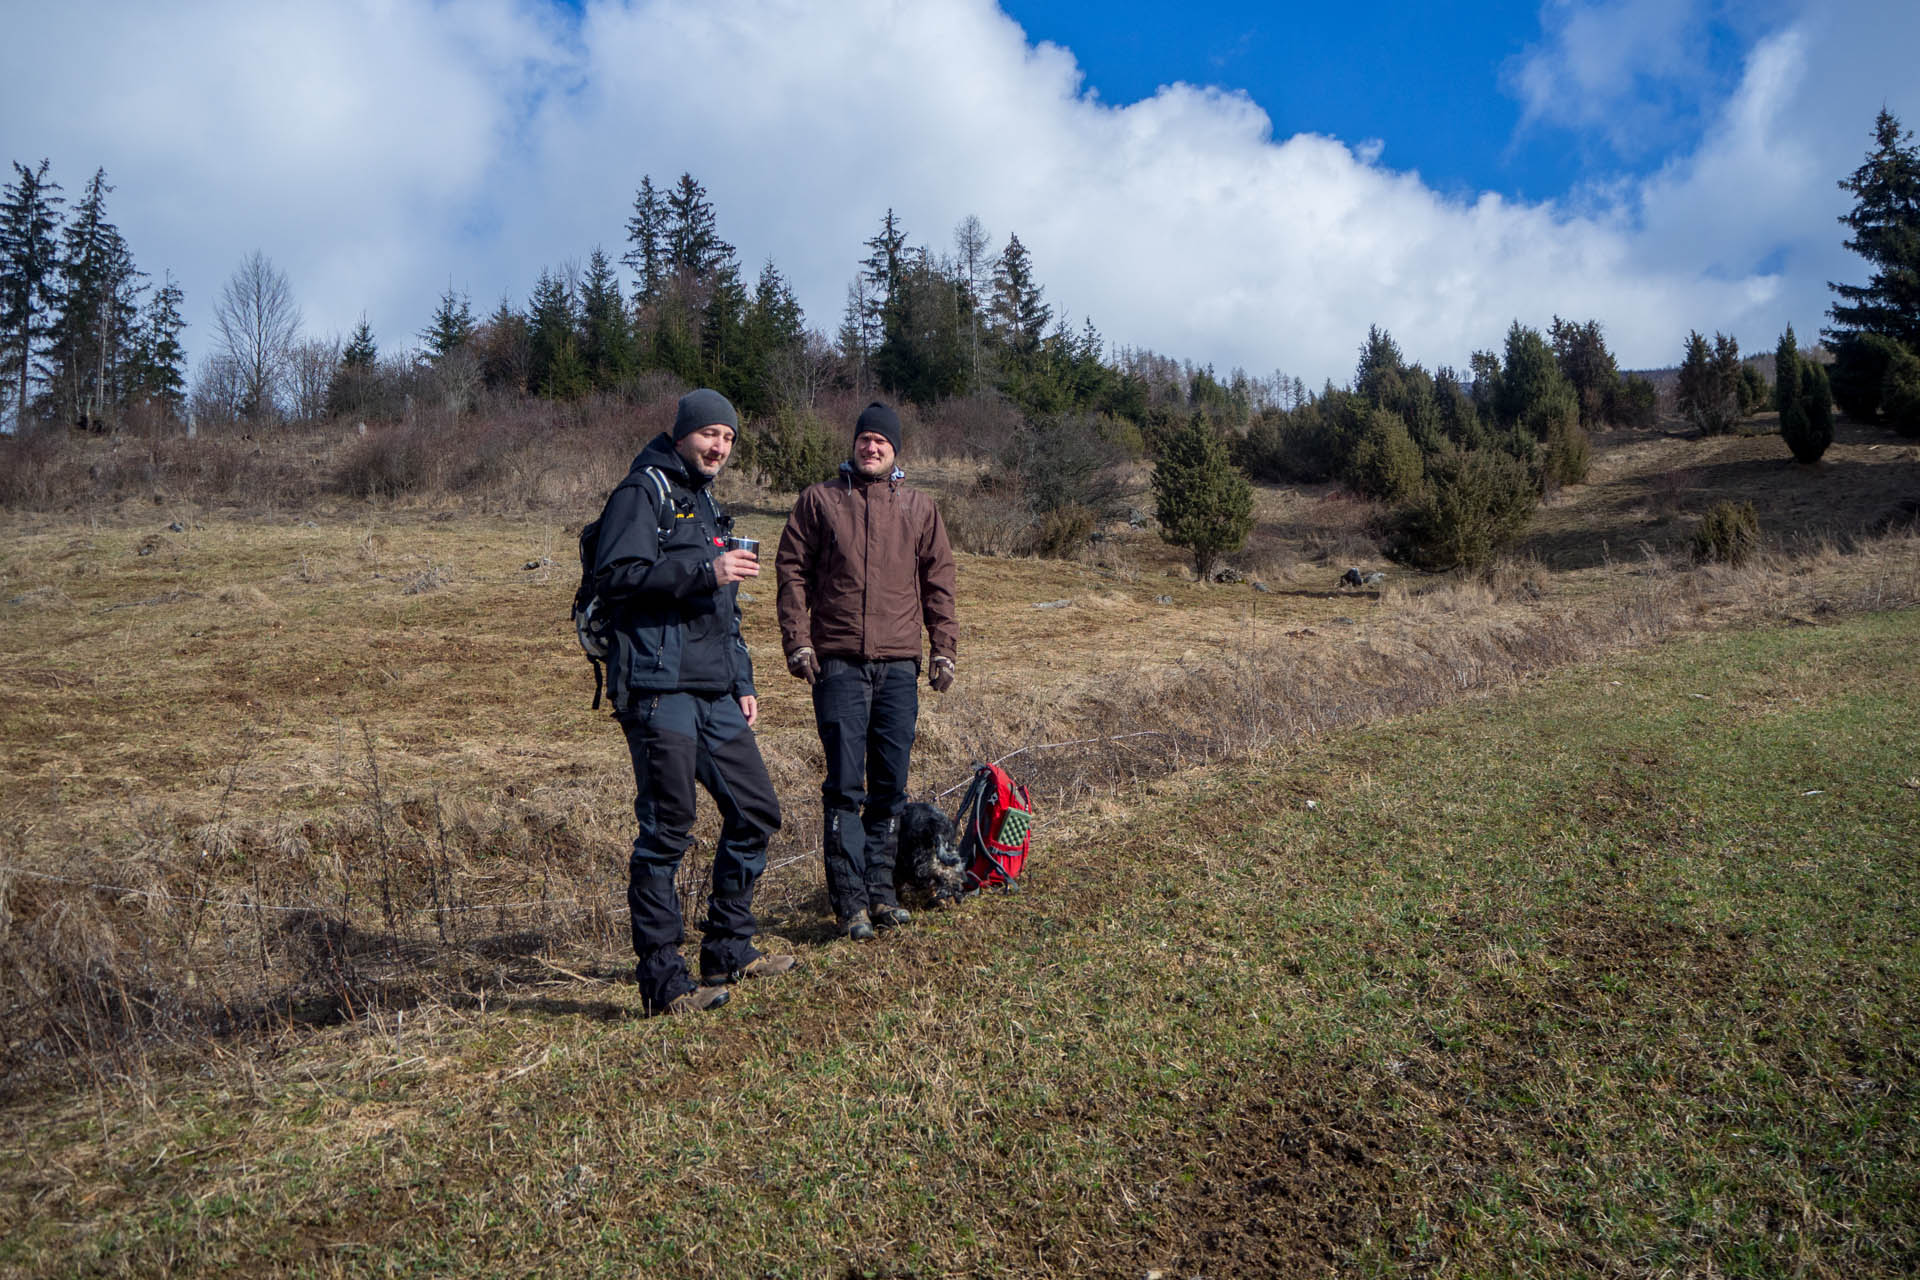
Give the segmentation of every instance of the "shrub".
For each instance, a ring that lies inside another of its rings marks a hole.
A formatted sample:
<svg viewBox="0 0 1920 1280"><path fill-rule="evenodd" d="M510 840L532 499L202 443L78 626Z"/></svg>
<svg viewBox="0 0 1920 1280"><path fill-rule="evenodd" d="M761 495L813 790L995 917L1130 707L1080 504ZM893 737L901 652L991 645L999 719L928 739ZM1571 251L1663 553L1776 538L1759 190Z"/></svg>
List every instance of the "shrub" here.
<svg viewBox="0 0 1920 1280"><path fill-rule="evenodd" d="M812 413L783 407L768 425L757 429L758 433L748 448L752 468L763 483L776 491L795 492L833 475L841 454L824 425Z"/></svg>
<svg viewBox="0 0 1920 1280"><path fill-rule="evenodd" d="M1241 548L1252 528L1252 498L1250 482L1231 464L1226 447L1198 414L1184 428L1169 435L1152 475L1157 517L1164 542L1191 550L1197 578L1205 581L1218 554Z"/></svg>
<svg viewBox="0 0 1920 1280"><path fill-rule="evenodd" d="M1615 425L1638 429L1648 429L1654 425L1658 416L1658 390L1650 380L1639 374L1628 374L1621 379L1613 392L1607 419Z"/></svg>
<svg viewBox="0 0 1920 1280"><path fill-rule="evenodd" d="M1679 413L1704 435L1724 434L1730 430L1741 415L1740 370L1737 341L1717 332L1712 346L1697 330L1689 333L1684 361L1679 369L1676 399Z"/></svg>
<svg viewBox="0 0 1920 1280"><path fill-rule="evenodd" d="M1432 459L1425 490L1393 518L1385 551L1391 559L1424 569L1479 568L1520 537L1538 501L1538 491L1527 466L1503 450L1485 449L1444 453Z"/></svg>
<svg viewBox="0 0 1920 1280"><path fill-rule="evenodd" d="M1708 509L1694 533L1692 547L1694 560L1703 563L1743 564L1758 550L1760 534L1758 518L1751 502L1719 501Z"/></svg>
<svg viewBox="0 0 1920 1280"><path fill-rule="evenodd" d="M1234 461L1250 476L1267 482L1322 483L1336 476L1341 458L1340 444L1329 420L1326 402L1313 402L1288 411L1265 409L1252 422L1246 435L1233 443Z"/></svg>
<svg viewBox="0 0 1920 1280"><path fill-rule="evenodd" d="M1890 427L1904 436L1920 436L1920 357L1902 348L1890 362L1883 381L1880 409Z"/></svg>
<svg viewBox="0 0 1920 1280"><path fill-rule="evenodd" d="M1809 465L1817 462L1834 440L1830 388L1824 369L1817 363L1803 356L1796 356L1791 403L1781 409L1780 426L1782 437L1797 461ZM1782 382L1786 380L1785 375L1779 375Z"/></svg>
<svg viewBox="0 0 1920 1280"><path fill-rule="evenodd" d="M1124 472L1130 460L1127 444L1109 428L1109 421L1088 414L1038 417L1022 424L999 457L997 469L1003 482L1016 477L1029 510L1037 518L1060 508L1076 506L1090 511L1096 521L1114 517L1124 509Z"/></svg>
<svg viewBox="0 0 1920 1280"><path fill-rule="evenodd" d="M1542 491L1585 482L1591 463L1591 445L1589 436L1574 418L1566 417L1551 426L1540 457Z"/></svg>
<svg viewBox="0 0 1920 1280"><path fill-rule="evenodd" d="M1402 419L1396 414L1386 409L1371 409L1366 412L1365 425L1355 445L1347 477L1353 488L1366 496L1390 502L1405 502L1417 492L1423 477L1423 456Z"/></svg>
<svg viewBox="0 0 1920 1280"><path fill-rule="evenodd" d="M1830 373L1832 396L1839 409L1851 419L1864 424L1876 421L1881 405L1887 371L1903 349L1898 342L1881 334L1869 333L1852 333L1841 337L1834 346L1835 357Z"/></svg>
<svg viewBox="0 0 1920 1280"><path fill-rule="evenodd" d="M436 482L436 464L443 455L425 428L405 424L375 429L354 444L335 474L336 485L349 494L365 497L393 497L430 490Z"/></svg>
<svg viewBox="0 0 1920 1280"><path fill-rule="evenodd" d="M1742 418L1751 417L1769 402L1771 391L1764 375L1752 364L1741 364L1738 387L1739 411Z"/></svg>

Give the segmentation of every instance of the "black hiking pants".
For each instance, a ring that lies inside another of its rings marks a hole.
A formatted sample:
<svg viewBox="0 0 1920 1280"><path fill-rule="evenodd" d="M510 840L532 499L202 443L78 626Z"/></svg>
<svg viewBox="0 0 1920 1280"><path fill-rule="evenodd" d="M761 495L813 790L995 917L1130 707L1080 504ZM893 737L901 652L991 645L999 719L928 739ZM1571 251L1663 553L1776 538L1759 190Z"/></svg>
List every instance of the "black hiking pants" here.
<svg viewBox="0 0 1920 1280"><path fill-rule="evenodd" d="M858 912L875 906L898 904L894 878L900 812L905 807L909 762L916 731L918 663L910 659L865 661L826 656L813 689L816 724L825 754L823 850L829 898L836 916L843 924Z"/></svg>
<svg viewBox="0 0 1920 1280"><path fill-rule="evenodd" d="M639 828L630 856L628 898L637 977L643 998L650 1006L661 1007L695 986L678 949L685 936L675 879L695 816L696 782L712 796L723 822L714 857L700 962L703 977L743 968L760 954L750 943L758 928L751 909L754 887L763 869L768 841L781 825L777 799L754 737L736 700L732 696L677 692L640 696L631 710L617 716L626 738L636 778L635 814Z"/></svg>

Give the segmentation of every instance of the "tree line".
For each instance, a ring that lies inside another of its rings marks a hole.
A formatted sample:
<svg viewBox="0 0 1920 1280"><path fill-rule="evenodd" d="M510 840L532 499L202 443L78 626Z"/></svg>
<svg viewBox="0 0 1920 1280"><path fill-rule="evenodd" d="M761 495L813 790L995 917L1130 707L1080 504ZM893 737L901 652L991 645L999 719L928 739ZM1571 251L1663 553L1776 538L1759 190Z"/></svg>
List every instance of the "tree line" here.
<svg viewBox="0 0 1920 1280"><path fill-rule="evenodd" d="M185 392L183 292L167 272L155 286L137 266L125 238L107 215L106 197L113 189L102 169L95 172L64 217L62 187L49 176L50 162L44 159L36 167L13 162L13 179L0 192L0 388L0 423L14 430L37 423L66 423L85 428L104 428L143 408L169 417L178 414Z"/></svg>

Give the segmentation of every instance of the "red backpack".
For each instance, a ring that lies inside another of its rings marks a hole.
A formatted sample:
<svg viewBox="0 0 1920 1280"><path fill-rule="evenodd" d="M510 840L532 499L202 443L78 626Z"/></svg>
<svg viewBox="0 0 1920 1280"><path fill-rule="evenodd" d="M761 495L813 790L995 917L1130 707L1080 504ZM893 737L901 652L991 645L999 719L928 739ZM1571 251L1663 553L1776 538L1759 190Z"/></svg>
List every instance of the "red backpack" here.
<svg viewBox="0 0 1920 1280"><path fill-rule="evenodd" d="M967 866L968 889L1004 886L1015 889L1030 850L1032 814L1028 789L1014 783L1008 774L996 764L978 765L972 782L955 815L954 826L960 837L960 856Z"/></svg>

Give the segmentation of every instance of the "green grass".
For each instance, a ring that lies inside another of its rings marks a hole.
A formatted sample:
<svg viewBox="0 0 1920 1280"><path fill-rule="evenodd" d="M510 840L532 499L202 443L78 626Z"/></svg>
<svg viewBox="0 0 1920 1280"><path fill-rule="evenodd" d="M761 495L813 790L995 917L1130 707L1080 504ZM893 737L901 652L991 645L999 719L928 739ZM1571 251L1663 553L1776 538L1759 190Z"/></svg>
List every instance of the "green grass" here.
<svg viewBox="0 0 1920 1280"><path fill-rule="evenodd" d="M6 1118L0 1265L25 1273L202 1273L224 1267L313 1273L650 1275L1271 1274L1901 1276L1920 1270L1920 954L1915 937L1920 835L1920 612L1721 636L1559 673L1510 694L1340 735L1279 761L1180 775L1127 798L1124 818L1068 817L1041 831L1026 893L921 922L903 939L807 949L808 968L703 1019L638 1021L631 990L570 984L487 1008L426 1008L398 1023L306 1035L157 1090L18 1106Z"/></svg>

